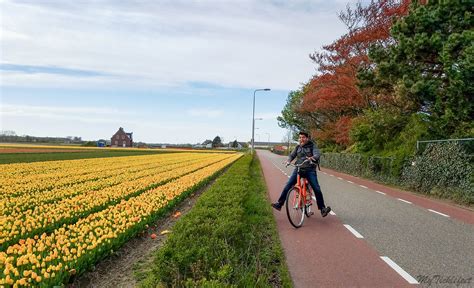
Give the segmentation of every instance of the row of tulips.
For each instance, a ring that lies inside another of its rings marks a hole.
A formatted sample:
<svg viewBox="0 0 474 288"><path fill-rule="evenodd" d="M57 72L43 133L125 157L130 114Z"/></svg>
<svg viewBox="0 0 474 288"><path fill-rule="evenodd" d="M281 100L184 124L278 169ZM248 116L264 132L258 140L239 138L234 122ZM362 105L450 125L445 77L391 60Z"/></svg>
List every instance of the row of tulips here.
<svg viewBox="0 0 474 288"><path fill-rule="evenodd" d="M6 285L15 287L28 286L50 287L61 283L74 274L82 272L99 259L109 254L152 222L160 213L185 195L199 186L226 166L230 164L241 156L235 154L226 159L210 165L140 194L127 200L122 200L117 204L83 218L73 224L61 226L49 234L45 233L26 239L22 239L17 243L8 247L6 251L0 252L0 285Z"/></svg>
<svg viewBox="0 0 474 288"><path fill-rule="evenodd" d="M16 166L16 169L24 169L24 163L2 165L2 173L0 173L0 199L39 192L56 187L67 186L73 184L86 182L108 177L112 174L120 173L120 170L135 168L139 169L140 167L158 162L175 161L183 158L175 153L170 154L164 154L141 156L135 156L132 163L130 157L119 157L88 159L64 161L53 161L56 162L63 162L61 170L48 171L38 174L23 175L20 177L14 173L9 173L10 166ZM36 167L39 171L45 165L51 164L48 162L37 162L35 163L27 163L28 168L32 168ZM113 162L109 159L117 159Z"/></svg>
<svg viewBox="0 0 474 288"><path fill-rule="evenodd" d="M31 236L46 231L51 231L64 224L72 223L94 212L99 211L110 205L114 205L121 200L137 195L149 189L181 176L202 168L206 166L233 156L224 154L220 154L213 157L198 161L176 164L171 164L160 167L151 172L149 176L121 183L121 184L95 191L80 194L70 198L65 198L60 201L39 205L27 210L13 210L10 214L6 214L0 217L0 251L22 238Z"/></svg>
<svg viewBox="0 0 474 288"><path fill-rule="evenodd" d="M192 155L188 155L188 160L180 158L172 158L158 159L152 158L145 164L139 166L125 167L109 170L104 166L101 167L107 173L98 173L97 179L92 179L88 181L56 186L48 190L27 193L23 193L15 197L13 196L0 199L0 215L8 215L15 211L24 211L34 207L38 207L44 204L54 202L60 199L69 198L84 193L102 189L123 183L124 182L141 178L171 169L170 164L177 165L182 165L188 163L198 162L213 156L196 154ZM80 170L80 167L75 168ZM54 186L54 183L49 184Z"/></svg>

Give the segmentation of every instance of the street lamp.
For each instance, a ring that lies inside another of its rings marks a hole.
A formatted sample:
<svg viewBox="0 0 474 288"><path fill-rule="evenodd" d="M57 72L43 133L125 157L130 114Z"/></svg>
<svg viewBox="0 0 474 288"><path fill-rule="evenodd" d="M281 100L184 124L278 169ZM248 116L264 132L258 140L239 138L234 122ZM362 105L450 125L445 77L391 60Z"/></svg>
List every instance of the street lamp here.
<svg viewBox="0 0 474 288"><path fill-rule="evenodd" d="M252 155L254 151L254 139L255 117L255 95L257 91L269 91L272 89L268 88L264 88L266 89L258 89L254 90L253 99L253 109L252 126L252 137L251 150Z"/></svg>
<svg viewBox="0 0 474 288"><path fill-rule="evenodd" d="M269 148L270 146L270 133L264 133L268 135L268 144L267 144Z"/></svg>

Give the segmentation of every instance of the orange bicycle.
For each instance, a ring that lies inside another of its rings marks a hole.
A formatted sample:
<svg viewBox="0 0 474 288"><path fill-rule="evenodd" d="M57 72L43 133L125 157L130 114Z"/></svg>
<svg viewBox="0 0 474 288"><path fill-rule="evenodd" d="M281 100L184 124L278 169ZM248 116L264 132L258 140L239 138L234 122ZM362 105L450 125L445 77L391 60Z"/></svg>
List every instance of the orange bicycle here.
<svg viewBox="0 0 474 288"><path fill-rule="evenodd" d="M309 217L315 213L311 211L313 203L312 190L307 179L300 177L300 168L303 164L310 160L306 160L300 164L289 164L289 165L297 168L297 182L295 186L291 188L287 195L286 202L286 210L289 221L294 228L298 228L302 226L304 221L305 217Z"/></svg>

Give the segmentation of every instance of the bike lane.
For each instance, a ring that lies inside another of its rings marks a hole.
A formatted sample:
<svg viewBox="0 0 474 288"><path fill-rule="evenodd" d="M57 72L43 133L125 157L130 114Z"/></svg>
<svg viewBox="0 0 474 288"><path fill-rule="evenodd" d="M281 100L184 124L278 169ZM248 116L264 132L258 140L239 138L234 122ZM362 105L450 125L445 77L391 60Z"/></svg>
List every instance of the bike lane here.
<svg viewBox="0 0 474 288"><path fill-rule="evenodd" d="M289 270L295 287L408 287L412 286L384 262L380 257L385 255L380 255L365 241L356 237L347 230L337 216L329 215L325 218L320 217L319 211L315 211L315 215L306 219L302 227L298 229L293 228L287 218L284 206L281 211L273 211ZM284 185L288 179L261 151L256 152L259 157L267 186L270 200L273 201L278 198Z"/></svg>

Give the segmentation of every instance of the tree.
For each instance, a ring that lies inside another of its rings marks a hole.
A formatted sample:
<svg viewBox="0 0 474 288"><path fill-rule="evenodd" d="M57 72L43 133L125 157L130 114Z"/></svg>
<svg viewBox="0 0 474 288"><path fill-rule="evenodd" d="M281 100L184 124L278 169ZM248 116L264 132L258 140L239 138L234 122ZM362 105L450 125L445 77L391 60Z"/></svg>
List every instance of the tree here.
<svg viewBox="0 0 474 288"><path fill-rule="evenodd" d="M349 132L352 126L352 119L363 114L365 109L369 108L376 109L384 99L379 98L369 90L365 90L358 86L358 81L357 77L358 71L371 67L372 63L368 56L369 49L373 45L389 46L393 41L390 35L390 27L394 21L407 13L409 0L372 0L368 5L364 6L360 3L356 4L355 8L347 7L346 11L340 13L339 17L350 31L329 45L323 46L323 51L311 54L310 57L318 67L318 73L307 84L303 91L300 112L309 119L308 127L312 134L328 144L334 144L344 147L350 144Z"/></svg>
<svg viewBox="0 0 474 288"><path fill-rule="evenodd" d="M421 4L416 1L412 3L410 14L399 21L393 26L392 33L395 44L389 46L377 45L371 49L370 55L376 65L360 76L364 84L378 91L388 90L392 89L400 103L404 103L404 111L423 113L429 115L430 127L430 132L434 137L465 136L474 133L474 55L474 29L473 5L468 1L446 0L448 1L429 1L425 4Z"/></svg>
<svg viewBox="0 0 474 288"><path fill-rule="evenodd" d="M295 90L297 91L292 91L288 94L287 101L281 113L282 115L277 117L278 124L281 128L285 128L289 129L293 131L301 130L305 130L305 125L304 116L299 113L300 111L303 98L304 95L302 90Z"/></svg>
<svg viewBox="0 0 474 288"><path fill-rule="evenodd" d="M212 147L214 148L223 146L222 145L222 142L220 137L218 136L217 136L213 139L212 143Z"/></svg>

